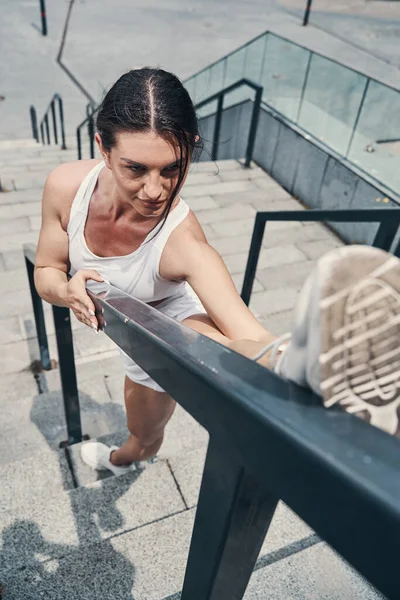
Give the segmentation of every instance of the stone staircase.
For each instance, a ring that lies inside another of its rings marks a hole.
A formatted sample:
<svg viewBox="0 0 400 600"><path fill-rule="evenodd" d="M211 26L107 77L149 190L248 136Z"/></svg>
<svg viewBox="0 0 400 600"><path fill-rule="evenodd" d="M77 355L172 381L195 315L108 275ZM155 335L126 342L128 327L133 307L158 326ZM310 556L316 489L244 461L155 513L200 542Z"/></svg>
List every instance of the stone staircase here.
<svg viewBox="0 0 400 600"><path fill-rule="evenodd" d="M0 371L2 382L0 397L0 598L7 600L48 599L121 600L179 600L208 438L207 434L180 406L168 426L166 438L157 460L139 466L136 472L118 478L88 469L80 460L79 444L65 451L58 446L66 437L59 373L57 368L40 376L40 385L29 367L39 356L21 244L38 240L41 192L47 173L59 163L76 159L76 150L62 151L26 140L0 142L0 175L4 186L14 191L0 193L0 248L1 338ZM280 503L245 596L246 600L277 599L373 599L381 597L313 534L311 529ZM237 160L218 163L201 163L193 168L182 194L197 215L211 244L222 254L237 286L241 286L256 210L299 209L300 205L258 167L246 171ZM278 334L289 328L290 314L303 280L320 254L341 242L325 228L313 224L277 223L268 226L251 305L261 320ZM104 334L96 335L73 318L75 352L84 433L119 445L127 434L123 401L123 372L115 346ZM45 306L51 357L58 359L50 306Z"/></svg>

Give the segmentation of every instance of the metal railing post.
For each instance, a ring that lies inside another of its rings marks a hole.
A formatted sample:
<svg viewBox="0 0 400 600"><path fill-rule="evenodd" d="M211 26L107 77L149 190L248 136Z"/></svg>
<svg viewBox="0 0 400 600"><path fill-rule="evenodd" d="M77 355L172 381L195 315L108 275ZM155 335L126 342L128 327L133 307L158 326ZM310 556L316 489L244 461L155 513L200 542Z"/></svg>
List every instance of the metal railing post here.
<svg viewBox="0 0 400 600"><path fill-rule="evenodd" d="M40 0L40 10L41 16L42 34L43 36L47 36L48 31L47 26L47 16L46 11L45 0Z"/></svg>
<svg viewBox="0 0 400 600"><path fill-rule="evenodd" d="M254 227L252 237L250 249L246 267L241 296L246 305L249 305L251 295L255 277L256 270L262 243L266 223L262 217L257 213Z"/></svg>
<svg viewBox="0 0 400 600"><path fill-rule="evenodd" d="M256 90L256 94L253 106L251 121L246 152L246 157L244 165L246 168L250 167L251 162L253 155L254 148L257 131L259 117L262 97L263 90L261 88Z"/></svg>
<svg viewBox="0 0 400 600"><path fill-rule="evenodd" d="M222 120L223 101L224 97L222 92L218 98L218 103L217 108L216 119L214 128L214 132L211 158L213 161L217 160L219 140Z"/></svg>
<svg viewBox="0 0 400 600"><path fill-rule="evenodd" d="M55 144L58 144L58 134L57 129L56 114L55 109L54 98L51 103L51 108L53 127Z"/></svg>
<svg viewBox="0 0 400 600"><path fill-rule="evenodd" d="M39 142L39 136L37 119L37 115L35 107L32 104L30 107L30 114L33 138L38 142Z"/></svg>
<svg viewBox="0 0 400 600"><path fill-rule="evenodd" d="M309 21L311 10L312 0L307 0L307 3L303 19L303 23L302 24L303 26L307 26Z"/></svg>
<svg viewBox="0 0 400 600"><path fill-rule="evenodd" d="M43 121L40 125L40 129L41 139L43 145L45 144L44 131L44 126Z"/></svg>
<svg viewBox="0 0 400 600"><path fill-rule="evenodd" d="M90 148L90 158L95 158L95 154L94 137L95 134L94 129L94 123L93 116L91 115L89 116L88 125L88 132Z"/></svg>
<svg viewBox="0 0 400 600"><path fill-rule="evenodd" d="M39 347L41 364L43 369L47 370L51 370L51 362L49 352L45 321L42 300L37 292L34 281L34 264L29 259L25 257L25 262L28 276L30 291L32 302Z"/></svg>
<svg viewBox="0 0 400 600"><path fill-rule="evenodd" d="M352 130L347 148L345 155L345 158L348 158L351 148L355 135L356 131L361 115L365 100L368 90L371 79L369 77L364 88L363 93L354 123Z"/></svg>
<svg viewBox="0 0 400 600"><path fill-rule="evenodd" d="M58 96L59 112L60 122L61 136L61 140L62 144L61 147L62 151L67 149L65 135L64 113L63 108L63 102L61 96Z"/></svg>
<svg viewBox="0 0 400 600"><path fill-rule="evenodd" d="M210 438L189 554L181 600L205 599L203 600L237 599L242 598L244 594L272 519L279 499L266 492L264 487L245 470L233 452L225 445Z"/></svg>
<svg viewBox="0 0 400 600"><path fill-rule="evenodd" d="M82 151L81 136L81 132L79 127L78 127L76 132L77 138L77 146L78 156L78 160L81 160L82 158Z"/></svg>
<svg viewBox="0 0 400 600"><path fill-rule="evenodd" d="M45 131L46 131L47 144L50 145L50 131L48 119L48 115L47 112L44 118Z"/></svg>
<svg viewBox="0 0 400 600"><path fill-rule="evenodd" d="M82 433L79 398L77 383L74 354L73 341L69 309L64 307L52 306L56 335L59 360L59 365L65 414L68 436L68 445L78 443L82 441Z"/></svg>

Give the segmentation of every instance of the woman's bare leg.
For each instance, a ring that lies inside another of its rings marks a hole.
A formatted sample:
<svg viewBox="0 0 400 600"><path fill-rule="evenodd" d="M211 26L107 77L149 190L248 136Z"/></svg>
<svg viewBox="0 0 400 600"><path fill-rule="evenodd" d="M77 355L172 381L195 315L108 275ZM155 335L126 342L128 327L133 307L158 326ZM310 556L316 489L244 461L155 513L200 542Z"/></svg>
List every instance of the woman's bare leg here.
<svg viewBox="0 0 400 600"><path fill-rule="evenodd" d="M125 378L125 403L127 415L127 424L131 435L121 448L112 452L110 460L115 465L122 465L134 462L147 460L157 453L163 441L165 427L174 412L176 404L169 394L157 391L133 382L129 378ZM265 342L257 342L250 340L231 340L222 334L207 314L199 314L185 319L182 323L189 327L245 356L250 357L256 355L258 351L268 343L274 340L276 336L266 334ZM258 362L267 366L268 360L268 354Z"/></svg>

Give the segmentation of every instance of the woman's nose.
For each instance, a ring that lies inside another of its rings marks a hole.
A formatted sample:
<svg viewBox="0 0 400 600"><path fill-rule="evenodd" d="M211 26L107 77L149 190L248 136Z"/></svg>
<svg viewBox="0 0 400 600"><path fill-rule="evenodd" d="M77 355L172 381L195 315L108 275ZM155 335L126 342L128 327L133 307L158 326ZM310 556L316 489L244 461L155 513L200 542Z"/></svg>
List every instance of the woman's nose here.
<svg viewBox="0 0 400 600"><path fill-rule="evenodd" d="M143 189L145 194L148 199L155 201L159 199L162 193L162 184L160 176L154 175L149 175L144 184L144 188Z"/></svg>

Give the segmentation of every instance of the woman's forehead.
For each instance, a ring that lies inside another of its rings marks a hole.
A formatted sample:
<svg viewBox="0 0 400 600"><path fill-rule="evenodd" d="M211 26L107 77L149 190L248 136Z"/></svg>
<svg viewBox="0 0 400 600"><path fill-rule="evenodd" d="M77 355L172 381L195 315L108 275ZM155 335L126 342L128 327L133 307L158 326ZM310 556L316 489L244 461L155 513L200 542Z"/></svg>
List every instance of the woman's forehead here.
<svg viewBox="0 0 400 600"><path fill-rule="evenodd" d="M168 164L179 160L180 154L179 144L171 138L165 137L153 132L119 132L116 137L116 142L115 149L120 156L135 162L143 164L152 163Z"/></svg>

